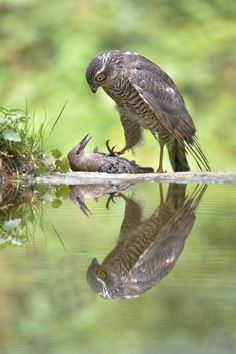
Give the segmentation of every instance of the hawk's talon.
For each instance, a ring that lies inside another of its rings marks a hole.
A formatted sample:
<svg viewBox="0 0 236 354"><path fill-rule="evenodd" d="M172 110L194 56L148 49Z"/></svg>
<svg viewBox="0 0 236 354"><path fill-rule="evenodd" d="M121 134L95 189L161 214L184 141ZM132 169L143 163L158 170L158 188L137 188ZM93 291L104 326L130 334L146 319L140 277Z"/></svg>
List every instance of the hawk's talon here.
<svg viewBox="0 0 236 354"><path fill-rule="evenodd" d="M109 142L110 142L109 138L105 143L105 144L110 155L111 156L118 156L123 155L128 148L126 147L119 151L115 151L113 150L117 147L116 146L115 144L111 149Z"/></svg>
<svg viewBox="0 0 236 354"><path fill-rule="evenodd" d="M109 207L111 200L114 204L115 203L114 196L116 193L111 193L108 198L106 204L106 209L110 210L109 209Z"/></svg>
<svg viewBox="0 0 236 354"><path fill-rule="evenodd" d="M110 193L110 194L106 203L106 207L109 211L109 205L111 201L115 204L116 204L115 200L113 199L119 197L123 197L125 200L126 196L123 193L119 192L113 192L115 193Z"/></svg>
<svg viewBox="0 0 236 354"><path fill-rule="evenodd" d="M115 152L114 151L114 150L116 146L115 144L111 149L110 144L110 139L108 139L105 143L107 149L110 155L110 156L114 156L118 154Z"/></svg>

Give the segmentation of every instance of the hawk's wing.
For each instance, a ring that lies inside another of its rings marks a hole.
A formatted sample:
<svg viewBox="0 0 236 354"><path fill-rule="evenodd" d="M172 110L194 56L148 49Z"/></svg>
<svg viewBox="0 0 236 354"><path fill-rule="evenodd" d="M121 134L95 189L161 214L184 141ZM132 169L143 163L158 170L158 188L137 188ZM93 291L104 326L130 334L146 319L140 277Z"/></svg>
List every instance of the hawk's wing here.
<svg viewBox="0 0 236 354"><path fill-rule="evenodd" d="M157 235L154 241L147 248L133 268L133 272L136 276L138 281L145 278L145 272L153 277L158 275L162 277L166 275L166 271L170 271L183 249L185 241L193 227L196 219L194 214L207 188L208 187L203 185L200 188L196 187L190 198L186 199L182 206L178 207L174 214L160 230L157 230ZM169 199L175 198L173 194L171 197L171 193L181 192L175 186L173 189L168 191ZM180 195L180 201L185 193L182 189L183 196ZM147 273L151 268L152 273ZM172 199L171 204L173 203Z"/></svg>
<svg viewBox="0 0 236 354"><path fill-rule="evenodd" d="M201 164L208 170L210 169L208 162L201 148L195 135L196 130L193 122L188 112L182 97L174 83L167 74L163 72L160 68L143 57L140 57L132 66L128 72L128 77L131 84L138 92L140 96L151 109L157 117L170 133L178 140L185 143L187 151L190 151L197 161Z"/></svg>

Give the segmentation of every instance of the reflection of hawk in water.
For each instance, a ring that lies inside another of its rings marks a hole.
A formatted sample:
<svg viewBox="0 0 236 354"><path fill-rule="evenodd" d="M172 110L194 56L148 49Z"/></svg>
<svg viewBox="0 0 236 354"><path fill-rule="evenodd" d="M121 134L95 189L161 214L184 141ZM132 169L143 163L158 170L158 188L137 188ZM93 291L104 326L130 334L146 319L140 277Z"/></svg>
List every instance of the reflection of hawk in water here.
<svg viewBox="0 0 236 354"><path fill-rule="evenodd" d="M168 274L173 267L183 249L185 240L191 231L195 221L195 217L194 212L200 201L205 191L205 187L197 188L190 198L185 198L186 185L170 184L165 202L161 196L160 206L156 209L151 217L144 221L141 221L142 208L137 202L121 194L126 203L124 219L122 224L118 241L116 246L104 260L101 265L93 258L87 272L87 280L89 285L96 294L106 299L121 298L129 298L137 296L152 287Z"/></svg>

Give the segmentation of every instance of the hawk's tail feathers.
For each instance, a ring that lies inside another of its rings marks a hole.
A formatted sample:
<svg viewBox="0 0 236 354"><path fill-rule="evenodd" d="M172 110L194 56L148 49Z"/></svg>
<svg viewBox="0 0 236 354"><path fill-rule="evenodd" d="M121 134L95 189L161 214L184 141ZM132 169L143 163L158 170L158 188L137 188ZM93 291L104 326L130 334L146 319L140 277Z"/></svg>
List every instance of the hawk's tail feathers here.
<svg viewBox="0 0 236 354"><path fill-rule="evenodd" d="M191 171L186 157L187 153L191 154L201 171L205 170L210 172L211 170L209 163L195 135L191 143L187 143L177 138L172 139L167 143L167 147L171 164L173 169L175 172L180 171L178 172L185 171Z"/></svg>
<svg viewBox="0 0 236 354"><path fill-rule="evenodd" d="M174 172L189 171L190 171L190 169L186 156L186 149L184 143L175 138L173 139L167 143L167 148L169 155L170 161Z"/></svg>

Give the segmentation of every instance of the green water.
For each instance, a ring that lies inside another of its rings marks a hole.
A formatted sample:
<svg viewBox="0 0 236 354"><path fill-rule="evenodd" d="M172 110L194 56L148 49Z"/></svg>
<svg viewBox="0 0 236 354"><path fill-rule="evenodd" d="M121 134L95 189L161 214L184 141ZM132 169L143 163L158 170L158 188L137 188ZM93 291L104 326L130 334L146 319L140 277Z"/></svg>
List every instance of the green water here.
<svg viewBox="0 0 236 354"><path fill-rule="evenodd" d="M14 354L48 353L52 354L97 353L133 354L172 353L236 353L236 347L236 202L236 185L210 185L202 196L197 209L191 211L189 222L192 226L185 230L185 239L172 267L149 289L138 296L127 299L105 299L96 295L87 283L86 273L94 257L100 264L119 241L120 230L124 219L125 206L128 200L134 201L142 214L139 221L132 226L132 214L128 221L135 231L160 210L161 197L159 185L155 183L143 183L131 187L123 192L126 197L115 197L106 209L107 194L93 200L94 189L84 201L87 207L77 199L77 206L71 199L75 200L76 193L69 198L65 196L69 190L62 192L54 190L27 194L24 205L11 212L1 209L1 229L7 220L20 218L20 225L13 230L10 236L2 231L1 239L0 270L1 277L0 288L0 339L1 353ZM186 192L189 198L184 201L181 195L168 201L174 220L170 224L174 239L180 237L178 233L183 222L180 209L187 210L184 206L194 193L195 186L189 185ZM163 185L163 197L166 204L168 185ZM163 224L155 232L159 238L165 223L163 218ZM81 204L86 212L88 216L81 210Z"/></svg>

